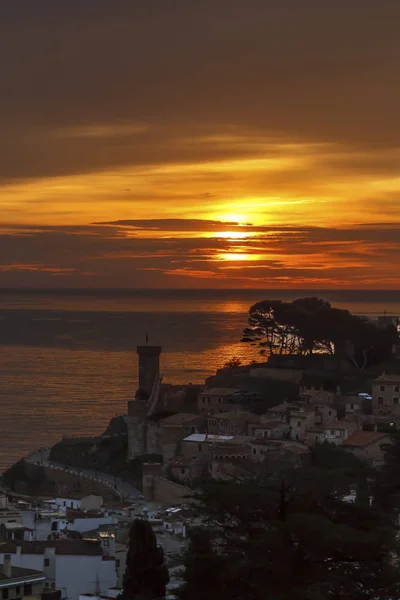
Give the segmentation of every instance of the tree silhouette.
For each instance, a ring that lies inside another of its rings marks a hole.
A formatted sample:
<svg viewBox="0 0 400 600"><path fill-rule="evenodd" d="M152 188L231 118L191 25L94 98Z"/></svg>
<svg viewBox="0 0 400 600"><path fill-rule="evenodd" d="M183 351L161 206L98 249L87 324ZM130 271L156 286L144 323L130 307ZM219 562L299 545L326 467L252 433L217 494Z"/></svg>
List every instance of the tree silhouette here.
<svg viewBox="0 0 400 600"><path fill-rule="evenodd" d="M225 362L223 366L224 369L231 368L236 368L241 366L242 364L242 362L240 358L236 357L232 357L232 358Z"/></svg>
<svg viewBox="0 0 400 600"><path fill-rule="evenodd" d="M157 546L157 542L155 534L149 522L144 520L136 519L133 523L130 532L129 548L126 561L126 568L123 583L123 600L151 600L164 597L166 592L166 586L169 580L168 570L164 562L164 554L162 549Z"/></svg>

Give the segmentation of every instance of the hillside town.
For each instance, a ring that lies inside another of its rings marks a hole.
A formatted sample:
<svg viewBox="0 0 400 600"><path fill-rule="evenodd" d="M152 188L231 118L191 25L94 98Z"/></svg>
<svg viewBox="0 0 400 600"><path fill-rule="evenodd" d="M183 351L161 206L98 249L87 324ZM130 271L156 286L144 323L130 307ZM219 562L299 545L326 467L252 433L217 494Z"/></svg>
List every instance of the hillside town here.
<svg viewBox="0 0 400 600"><path fill-rule="evenodd" d="M162 348L146 344L138 347L139 381L135 397L128 402L127 413L113 419L105 433L93 438L65 438L52 448L42 448L21 460L4 474L0 499L0 584L3 600L31 597L52 600L105 600L119 597L122 589L131 525L138 518L150 523L169 570L168 597L173 597L181 577L182 555L188 543L188 529L202 522L191 501L207 481L228 482L243 480L261 467L274 474L286 468L300 469L312 464L314 449L324 444L340 448L372 468L379 469L384 465L386 450L400 424L400 343L394 345L388 361L364 372L351 368L334 355L296 356L271 356L265 362L242 365L233 360L200 386L191 385L177 386L164 382L160 363Z"/></svg>

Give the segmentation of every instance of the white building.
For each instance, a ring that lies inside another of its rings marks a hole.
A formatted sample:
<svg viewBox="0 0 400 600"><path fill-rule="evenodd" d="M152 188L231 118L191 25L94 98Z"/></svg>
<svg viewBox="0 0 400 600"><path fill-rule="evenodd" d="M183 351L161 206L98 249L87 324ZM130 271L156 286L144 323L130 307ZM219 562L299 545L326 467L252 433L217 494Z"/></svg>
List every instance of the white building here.
<svg viewBox="0 0 400 600"><path fill-rule="evenodd" d="M13 566L10 554L3 557L3 564L0 564L0 593L3 600L38 596L42 593L45 577L43 573L39 571Z"/></svg>
<svg viewBox="0 0 400 600"><path fill-rule="evenodd" d="M0 545L0 563L4 561L4 557L8 554L11 555L12 564L18 567L43 571L45 576L44 584L45 588L61 590L62 598L68 598L68 600L78 600L83 589L94 594L98 588L102 594L116 585L116 574L115 559L103 556L100 544L79 540L64 540L56 541L16 542L8 542Z"/></svg>

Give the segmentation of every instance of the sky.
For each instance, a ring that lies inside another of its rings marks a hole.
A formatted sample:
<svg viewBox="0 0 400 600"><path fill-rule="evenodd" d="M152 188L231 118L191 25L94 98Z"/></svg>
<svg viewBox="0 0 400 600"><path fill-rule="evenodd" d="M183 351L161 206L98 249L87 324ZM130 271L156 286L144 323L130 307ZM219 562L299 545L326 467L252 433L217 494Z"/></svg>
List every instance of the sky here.
<svg viewBox="0 0 400 600"><path fill-rule="evenodd" d="M255 288L305 288L400 289L400 235L400 65L400 0L201 0L84 0L3 0L0 5L0 49L2 57L0 89L0 287Z"/></svg>

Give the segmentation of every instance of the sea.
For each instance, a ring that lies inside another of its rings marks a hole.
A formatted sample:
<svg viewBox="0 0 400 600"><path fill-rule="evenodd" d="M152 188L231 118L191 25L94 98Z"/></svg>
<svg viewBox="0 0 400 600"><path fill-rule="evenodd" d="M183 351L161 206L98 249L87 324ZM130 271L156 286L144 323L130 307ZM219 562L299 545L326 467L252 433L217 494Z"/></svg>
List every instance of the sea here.
<svg viewBox="0 0 400 600"><path fill-rule="evenodd" d="M137 388L138 368L136 345L145 343L147 335L149 344L162 346L161 369L165 383L201 383L232 357L238 357L245 363L260 357L257 348L240 341L250 305L265 299L289 300L312 295L330 301L332 305L374 318L380 315L400 315L400 291L234 290L0 290L0 473L13 463L37 448L52 445L64 436L101 434L112 417L126 413L128 401L133 398Z"/></svg>

